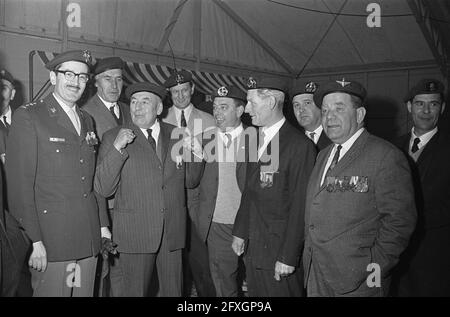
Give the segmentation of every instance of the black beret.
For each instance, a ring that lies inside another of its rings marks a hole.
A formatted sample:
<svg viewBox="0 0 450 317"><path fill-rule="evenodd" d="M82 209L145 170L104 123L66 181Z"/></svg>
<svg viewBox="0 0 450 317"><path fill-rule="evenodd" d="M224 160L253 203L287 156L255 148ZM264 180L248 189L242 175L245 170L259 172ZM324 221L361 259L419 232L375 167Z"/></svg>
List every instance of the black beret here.
<svg viewBox="0 0 450 317"><path fill-rule="evenodd" d="M155 94L161 98L162 101L165 97L167 92L165 88L156 84L148 82L139 82L131 85L127 87L125 94L128 99L131 99L132 95L137 92L142 92L144 91L149 92Z"/></svg>
<svg viewBox="0 0 450 317"><path fill-rule="evenodd" d="M94 72L94 76L108 70L113 69L123 69L124 65L124 64L123 60L119 57L109 57L98 60L95 66Z"/></svg>
<svg viewBox="0 0 450 317"><path fill-rule="evenodd" d="M215 98L216 97L225 97L237 99L241 100L245 102L246 100L246 95L243 91L238 88L234 86L222 86L217 89L217 90L213 92L212 96Z"/></svg>
<svg viewBox="0 0 450 317"><path fill-rule="evenodd" d="M170 88L177 85L192 81L192 75L190 72L183 70L179 71L176 71L172 73L168 79L163 83L166 88Z"/></svg>
<svg viewBox="0 0 450 317"><path fill-rule="evenodd" d="M322 102L325 95L336 92L340 92L349 94L360 98L364 102L367 94L366 89L359 83L355 81L347 81L344 79L341 80L331 81L321 86L315 95L314 100L316 104L319 108L322 106Z"/></svg>
<svg viewBox="0 0 450 317"><path fill-rule="evenodd" d="M292 98L300 94L313 94L318 90L319 86L318 84L312 81L305 83L304 82L298 83L294 86L293 92L292 94Z"/></svg>
<svg viewBox="0 0 450 317"><path fill-rule="evenodd" d="M423 94L441 94L442 99L443 98L445 89L443 84L439 81L434 79L421 79L416 85L412 87L405 99L405 102L411 101L416 95Z"/></svg>
<svg viewBox="0 0 450 317"><path fill-rule="evenodd" d="M12 76L7 70L3 69L1 70L0 71L0 78L1 80L5 80L11 83L11 85L14 85L14 78Z"/></svg>
<svg viewBox="0 0 450 317"><path fill-rule="evenodd" d="M92 56L89 50L74 50L74 51L70 51L64 52L59 54L46 64L45 67L49 70L53 70L59 65L62 63L69 61L76 61L84 63L90 68L92 65Z"/></svg>
<svg viewBox="0 0 450 317"><path fill-rule="evenodd" d="M257 89L269 89L276 90L284 92L286 92L288 86L286 80L276 77L263 77L261 78L249 77L246 83L247 88L248 90Z"/></svg>

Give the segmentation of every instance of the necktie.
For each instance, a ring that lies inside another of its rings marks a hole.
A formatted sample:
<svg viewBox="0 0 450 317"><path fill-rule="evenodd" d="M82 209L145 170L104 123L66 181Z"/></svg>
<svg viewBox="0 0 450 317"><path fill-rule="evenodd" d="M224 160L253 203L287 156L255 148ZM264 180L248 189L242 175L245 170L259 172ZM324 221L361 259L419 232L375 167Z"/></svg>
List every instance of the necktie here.
<svg viewBox="0 0 450 317"><path fill-rule="evenodd" d="M4 116L3 117L4 124L7 130L9 130L10 126L7 121L7 118L8 117Z"/></svg>
<svg viewBox="0 0 450 317"><path fill-rule="evenodd" d="M148 137L147 137L149 142L155 151L156 151L156 142L152 135L152 129L147 129Z"/></svg>
<svg viewBox="0 0 450 317"><path fill-rule="evenodd" d="M315 138L314 138L316 133L315 132L311 132L310 134L309 132L309 138L314 142L315 142Z"/></svg>
<svg viewBox="0 0 450 317"><path fill-rule="evenodd" d="M119 124L119 119L116 115L115 110L115 105L112 105L109 109L112 115L118 124Z"/></svg>
<svg viewBox="0 0 450 317"><path fill-rule="evenodd" d="M229 148L230 144L231 146L232 139L231 134L227 133L225 135L226 139L226 143L225 144L226 148Z"/></svg>
<svg viewBox="0 0 450 317"><path fill-rule="evenodd" d="M420 143L420 139L416 137L413 142L412 149L411 147L411 152L414 153L418 151L419 149L418 144Z"/></svg>
<svg viewBox="0 0 450 317"><path fill-rule="evenodd" d="M331 163L327 171L327 174L335 167L338 162L340 155L340 151L342 147L342 145L338 145L337 149L335 153Z"/></svg>
<svg viewBox="0 0 450 317"><path fill-rule="evenodd" d="M69 116L78 134L79 135L80 135L80 131L81 129L79 119L75 109L76 107L77 106L73 106L69 111Z"/></svg>
<svg viewBox="0 0 450 317"><path fill-rule="evenodd" d="M181 118L180 123L181 121L181 127L187 127L186 118L185 120L184 110L182 110L181 113Z"/></svg>

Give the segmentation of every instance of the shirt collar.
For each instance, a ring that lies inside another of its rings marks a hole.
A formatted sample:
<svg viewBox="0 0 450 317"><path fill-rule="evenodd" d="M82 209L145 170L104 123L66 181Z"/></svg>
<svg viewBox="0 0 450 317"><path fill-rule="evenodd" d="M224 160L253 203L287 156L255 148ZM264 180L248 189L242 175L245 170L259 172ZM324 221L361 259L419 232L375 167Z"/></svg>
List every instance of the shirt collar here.
<svg viewBox="0 0 450 317"><path fill-rule="evenodd" d="M352 146L358 138L364 131L365 130L364 127L363 127L358 130L358 131L354 133L352 137L351 137L345 142L341 144L342 147L340 153L340 158L342 158L345 154ZM338 145L339 144L334 144L335 149Z"/></svg>
<svg viewBox="0 0 450 317"><path fill-rule="evenodd" d="M186 108L180 110L180 109L175 106L173 106L175 113L176 118L179 123L181 122L181 111L184 110L184 114L186 122L188 122L192 111L194 107L193 106L191 102Z"/></svg>
<svg viewBox="0 0 450 317"><path fill-rule="evenodd" d="M116 106L117 104L117 102L112 103L112 102L105 101L101 96L97 94L100 99L103 103L108 109L108 111L111 106Z"/></svg>
<svg viewBox="0 0 450 317"><path fill-rule="evenodd" d="M315 140L318 139L323 131L323 127L321 124L313 131L307 131L305 128L305 135L309 138L311 133L314 133L314 138Z"/></svg>
<svg viewBox="0 0 450 317"><path fill-rule="evenodd" d="M75 108L70 107L60 98L54 93L53 94L53 95L58 103L63 109L63 110L67 113L73 109L74 109L76 113L76 105L75 103L74 106Z"/></svg>
<svg viewBox="0 0 450 317"><path fill-rule="evenodd" d="M152 129L152 135L156 141L159 135L160 131L160 124L158 120L155 120L155 123L148 129ZM144 135L148 137L147 129L141 128L140 128Z"/></svg>
<svg viewBox="0 0 450 317"><path fill-rule="evenodd" d="M232 139L233 140L239 136L243 130L242 122L241 124L231 130L224 132L222 132L219 128L218 131L219 131L218 133L222 140L225 140L225 136L226 134L230 134Z"/></svg>
<svg viewBox="0 0 450 317"><path fill-rule="evenodd" d="M269 141L266 140L271 140L278 132L286 120L287 119L283 116L280 120L271 126L269 127L264 127L263 126L262 131L264 134L264 141L265 143Z"/></svg>
<svg viewBox="0 0 450 317"><path fill-rule="evenodd" d="M9 121L11 120L12 110L11 112L11 108L8 104L8 111L7 109L6 113L3 114L2 117L5 116L6 116Z"/></svg>
<svg viewBox="0 0 450 317"><path fill-rule="evenodd" d="M419 144L418 142L418 147L419 149L425 146L437 132L438 131L438 127L436 126L434 129L420 136L420 137L416 135L414 131L414 126L411 131L410 148L411 148L415 138L419 138L420 140Z"/></svg>

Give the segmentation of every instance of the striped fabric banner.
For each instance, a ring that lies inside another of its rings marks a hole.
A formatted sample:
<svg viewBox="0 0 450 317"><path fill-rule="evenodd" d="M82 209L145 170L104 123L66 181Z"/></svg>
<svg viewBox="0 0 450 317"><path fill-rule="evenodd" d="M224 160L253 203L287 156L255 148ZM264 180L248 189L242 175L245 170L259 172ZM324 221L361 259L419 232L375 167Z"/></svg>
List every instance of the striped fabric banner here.
<svg viewBox="0 0 450 317"><path fill-rule="evenodd" d="M159 65L155 65L126 61L125 62L125 68L123 74L125 83L129 85L136 82L146 81L162 85L170 75L174 69L170 67ZM209 73L185 69L193 74L193 80L197 89L201 92L208 95L210 94L218 88L225 85L234 85L246 93L245 82L246 78L244 77L213 73ZM44 51L35 51L44 65L58 54ZM95 63L95 58L92 59Z"/></svg>

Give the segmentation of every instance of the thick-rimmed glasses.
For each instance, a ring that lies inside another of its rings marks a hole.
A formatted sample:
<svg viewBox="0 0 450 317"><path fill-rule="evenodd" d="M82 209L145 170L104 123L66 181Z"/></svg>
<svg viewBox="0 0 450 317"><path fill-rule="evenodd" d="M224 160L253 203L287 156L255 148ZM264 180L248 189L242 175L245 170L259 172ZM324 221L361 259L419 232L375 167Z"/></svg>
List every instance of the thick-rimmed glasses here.
<svg viewBox="0 0 450 317"><path fill-rule="evenodd" d="M82 83L86 83L90 78L90 74L84 73L78 73L78 74L68 70L54 70L54 72L64 74L65 79L69 81L72 81L76 78L74 77L78 77L79 81Z"/></svg>

